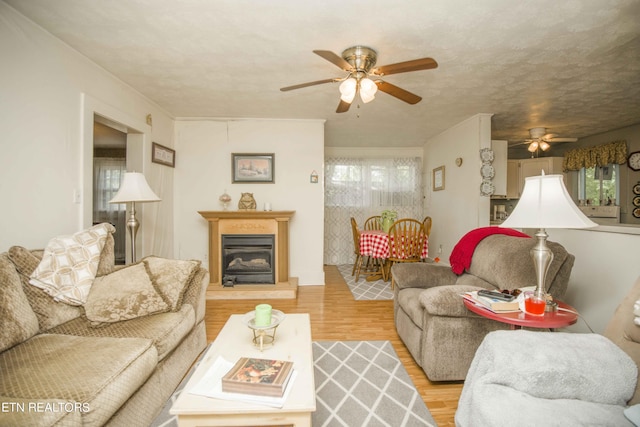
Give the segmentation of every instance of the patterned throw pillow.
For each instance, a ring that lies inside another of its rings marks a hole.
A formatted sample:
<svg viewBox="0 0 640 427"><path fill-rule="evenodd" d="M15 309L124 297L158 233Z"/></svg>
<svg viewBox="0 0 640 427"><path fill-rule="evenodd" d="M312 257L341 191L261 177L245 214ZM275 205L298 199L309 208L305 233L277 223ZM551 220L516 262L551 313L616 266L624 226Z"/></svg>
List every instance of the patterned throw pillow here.
<svg viewBox="0 0 640 427"><path fill-rule="evenodd" d="M37 333L39 328L38 320L35 314L32 310L24 293L19 275L6 253L2 253L0 259L0 352L12 347L17 344L26 340Z"/></svg>
<svg viewBox="0 0 640 427"><path fill-rule="evenodd" d="M155 286L164 298L172 311L177 311L181 309L183 297L188 285L200 266L201 262L196 260L180 260L160 258L153 256L145 257L143 261L147 267L147 271Z"/></svg>
<svg viewBox="0 0 640 427"><path fill-rule="evenodd" d="M101 323L111 323L135 318L151 314L169 311L169 307L154 287L147 273L144 263L138 263L116 271L110 274L96 278L84 306L87 319L92 322L93 326L97 326Z"/></svg>
<svg viewBox="0 0 640 427"><path fill-rule="evenodd" d="M41 262L41 253L40 257L34 254L42 251L30 251L20 246L12 246L8 252L9 258L13 262L22 282L22 287L32 309L36 314L40 328L40 333L49 329L76 318L83 314L82 307L74 306L61 302L56 301L48 295L45 291L30 284L29 279L33 272Z"/></svg>
<svg viewBox="0 0 640 427"><path fill-rule="evenodd" d="M30 284L42 289L50 295L57 301L62 301L72 305L81 305L85 303L91 286L96 276L102 250L109 233L113 233L115 229L111 224L103 223L91 228L74 234L70 236L62 236L51 239L46 248L41 262L31 276Z"/></svg>

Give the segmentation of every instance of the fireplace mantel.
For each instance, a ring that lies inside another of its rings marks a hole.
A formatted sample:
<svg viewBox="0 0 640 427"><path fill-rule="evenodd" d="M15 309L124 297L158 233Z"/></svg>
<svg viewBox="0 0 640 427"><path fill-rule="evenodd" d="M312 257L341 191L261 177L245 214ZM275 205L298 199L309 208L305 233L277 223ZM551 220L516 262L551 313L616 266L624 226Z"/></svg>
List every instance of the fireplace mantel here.
<svg viewBox="0 0 640 427"><path fill-rule="evenodd" d="M289 277L289 221L296 211L278 211L239 210L235 211L201 211L197 212L209 222L209 265L210 283L207 295L208 299L280 298L295 298L297 293L297 278ZM275 234L275 251L276 263L274 284L245 284L226 288L222 286L221 245L222 236L230 234Z"/></svg>

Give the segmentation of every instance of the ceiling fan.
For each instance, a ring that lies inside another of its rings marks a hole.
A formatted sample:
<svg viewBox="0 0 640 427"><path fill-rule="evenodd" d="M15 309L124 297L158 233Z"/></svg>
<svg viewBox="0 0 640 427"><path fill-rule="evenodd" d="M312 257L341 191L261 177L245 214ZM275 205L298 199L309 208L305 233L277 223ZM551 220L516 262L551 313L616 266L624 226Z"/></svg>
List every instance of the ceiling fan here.
<svg viewBox="0 0 640 427"><path fill-rule="evenodd" d="M341 82L339 89L341 94L340 102L335 112L340 113L348 111L357 93L359 93L364 104L374 100L375 93L379 90L410 104L415 104L421 101L421 97L392 84L384 81L380 78L388 75L437 68L437 62L431 58L424 58L376 67L377 52L371 48L363 46L353 46L343 51L341 56L327 50L314 50L313 52L328 61L340 68L347 73L344 77L330 78L281 88L280 91L288 91L326 83Z"/></svg>
<svg viewBox="0 0 640 427"><path fill-rule="evenodd" d="M550 143L555 142L576 142L578 138L560 137L559 138L557 134L547 133L547 129L543 127L538 127L529 129L530 137L531 139L524 140L523 144L529 144L527 150L532 153L533 153L539 150L546 151L550 148Z"/></svg>

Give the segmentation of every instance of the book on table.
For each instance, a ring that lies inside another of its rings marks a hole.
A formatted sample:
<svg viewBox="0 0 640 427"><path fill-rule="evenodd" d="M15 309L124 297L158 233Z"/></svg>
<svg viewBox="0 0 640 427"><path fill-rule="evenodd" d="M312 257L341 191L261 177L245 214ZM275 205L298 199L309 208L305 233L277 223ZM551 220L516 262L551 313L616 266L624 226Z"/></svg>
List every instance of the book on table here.
<svg viewBox="0 0 640 427"><path fill-rule="evenodd" d="M222 391L227 392L279 397L283 396L285 390L293 371L293 362L279 360L241 357L229 372L222 377Z"/></svg>
<svg viewBox="0 0 640 427"><path fill-rule="evenodd" d="M513 301L506 301L481 295L478 295L478 291L471 291L463 293L463 298L464 298L477 305L484 307L491 311L498 313L511 312L515 312L520 311L518 301L514 299Z"/></svg>

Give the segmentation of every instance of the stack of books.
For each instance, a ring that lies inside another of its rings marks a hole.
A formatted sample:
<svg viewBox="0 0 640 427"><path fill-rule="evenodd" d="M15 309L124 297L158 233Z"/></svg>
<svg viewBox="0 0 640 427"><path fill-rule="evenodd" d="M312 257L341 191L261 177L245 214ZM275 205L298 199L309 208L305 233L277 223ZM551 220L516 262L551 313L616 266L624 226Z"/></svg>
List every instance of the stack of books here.
<svg viewBox="0 0 640 427"><path fill-rule="evenodd" d="M520 311L518 301L514 299L513 301L506 301L499 299L481 295L478 295L478 291L472 291L470 292L466 292L461 296L465 299L477 305L485 308L493 312L499 313L512 312L516 312Z"/></svg>

